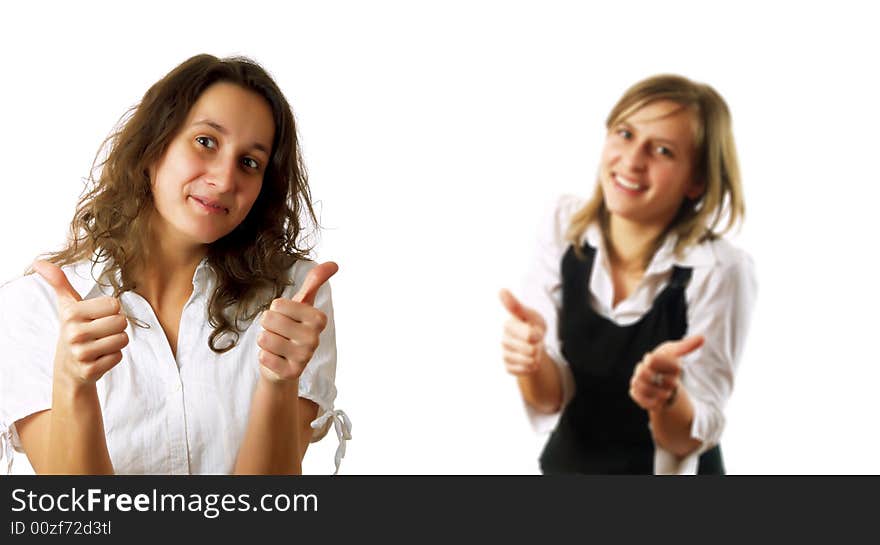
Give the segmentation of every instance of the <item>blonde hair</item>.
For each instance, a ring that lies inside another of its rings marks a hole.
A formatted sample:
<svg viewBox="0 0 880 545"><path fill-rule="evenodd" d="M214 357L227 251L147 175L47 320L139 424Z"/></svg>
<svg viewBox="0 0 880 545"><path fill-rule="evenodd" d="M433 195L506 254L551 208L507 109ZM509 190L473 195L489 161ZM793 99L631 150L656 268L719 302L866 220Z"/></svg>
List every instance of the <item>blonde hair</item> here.
<svg viewBox="0 0 880 545"><path fill-rule="evenodd" d="M685 198L677 214L655 243L645 260L646 264L666 236L671 233L678 236L675 252L679 254L687 247L719 237L741 222L745 212L739 169L730 112L724 99L709 85L695 82L678 75L657 75L638 82L628 89L613 108L605 121L608 131L646 105L663 100L671 101L691 110L695 121L695 156L694 173L704 185L704 192L695 199ZM573 215L566 237L578 249L584 232L591 223L598 221L604 236L608 240L608 213L604 200L601 184L597 183L594 193L586 205ZM720 227L726 215L726 222Z"/></svg>

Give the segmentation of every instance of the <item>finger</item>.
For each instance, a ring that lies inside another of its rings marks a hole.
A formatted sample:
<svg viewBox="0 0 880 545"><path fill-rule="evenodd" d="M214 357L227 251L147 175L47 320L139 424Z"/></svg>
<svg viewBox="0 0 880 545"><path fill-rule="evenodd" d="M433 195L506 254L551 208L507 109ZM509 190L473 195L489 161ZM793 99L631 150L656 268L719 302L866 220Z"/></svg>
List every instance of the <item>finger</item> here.
<svg viewBox="0 0 880 545"><path fill-rule="evenodd" d="M65 332L64 337L67 342L71 343L81 343L107 337L125 331L127 324L126 318L120 314L115 314L90 321L81 322L77 321L67 322L64 328Z"/></svg>
<svg viewBox="0 0 880 545"><path fill-rule="evenodd" d="M696 335L677 341L667 341L661 345L653 352L673 357L682 357L700 348L705 343L705 338L701 335Z"/></svg>
<svg viewBox="0 0 880 545"><path fill-rule="evenodd" d="M657 373L667 374L675 377L679 376L681 369L681 363L679 357L670 356L656 352L647 354L643 360L644 364L645 372L650 375Z"/></svg>
<svg viewBox="0 0 880 545"><path fill-rule="evenodd" d="M95 382L110 370L122 361L123 357L121 350L104 355L92 362L80 367L80 378L87 382Z"/></svg>
<svg viewBox="0 0 880 545"><path fill-rule="evenodd" d="M637 386L650 392L655 397L662 395L664 393L671 392L676 381L668 375L660 373L641 373L632 381L632 385ZM659 377L659 380L654 377Z"/></svg>
<svg viewBox="0 0 880 545"><path fill-rule="evenodd" d="M260 371L263 376L273 382L277 382L291 380L298 378L302 373L304 366L298 365L278 355L266 350L261 349L258 354L258 360L260 364Z"/></svg>
<svg viewBox="0 0 880 545"><path fill-rule="evenodd" d="M539 348L538 344L528 343L516 338L505 336L502 340L502 346L505 352L517 353L530 358L536 358Z"/></svg>
<svg viewBox="0 0 880 545"><path fill-rule="evenodd" d="M106 337L85 343L74 344L70 349L74 357L80 362L93 362L108 354L119 351L127 345L129 340L127 333L122 332L117 334Z"/></svg>
<svg viewBox="0 0 880 545"><path fill-rule="evenodd" d="M663 401L659 399L637 399L633 398L637 405L644 410L650 412L654 411L662 407Z"/></svg>
<svg viewBox="0 0 880 545"><path fill-rule="evenodd" d="M631 387L628 393L631 399L641 408L645 410L650 410L654 403L652 399L644 397L639 390L635 387Z"/></svg>
<svg viewBox="0 0 880 545"><path fill-rule="evenodd" d="M296 336L301 335L312 328L299 321L293 319L289 316L282 312L269 309L264 312L260 320L260 323L264 330L277 334L287 339L290 339ZM294 305L297 305L305 309L314 309L301 304L289 302ZM273 302L273 306L277 307L276 303Z"/></svg>
<svg viewBox="0 0 880 545"><path fill-rule="evenodd" d="M332 276L338 271L338 265L334 262L326 262L316 266L310 270L298 292L293 296L292 300L296 302L303 303L313 306L318 289Z"/></svg>
<svg viewBox="0 0 880 545"><path fill-rule="evenodd" d="M523 365L506 364L505 368L508 373L515 376L524 376L533 375L537 370L537 368L533 366Z"/></svg>
<svg viewBox="0 0 880 545"><path fill-rule="evenodd" d="M512 318L505 323L504 332L506 336L531 344L535 344L543 340L544 332L537 327L526 322L521 321L516 318Z"/></svg>
<svg viewBox="0 0 880 545"><path fill-rule="evenodd" d="M77 302L82 300L78 292L72 287L62 269L56 265L47 261L38 260L33 262L32 266L35 272L41 276L54 290L59 303L63 301L68 302Z"/></svg>
<svg viewBox="0 0 880 545"><path fill-rule="evenodd" d="M61 310L61 319L67 321L90 321L109 316L117 315L120 313L121 307L119 300L108 296L93 298L66 305Z"/></svg>
<svg viewBox="0 0 880 545"><path fill-rule="evenodd" d="M645 385L639 382L631 386L630 390L633 394L636 397L643 402L652 402L661 396L662 392L658 391L655 387L649 385Z"/></svg>
<svg viewBox="0 0 880 545"><path fill-rule="evenodd" d="M289 364L287 360L264 350L260 350L258 354L258 360L260 364L260 371L263 376L272 382L280 382L290 375Z"/></svg>
<svg viewBox="0 0 880 545"><path fill-rule="evenodd" d="M529 317L526 307L522 305L510 291L506 289L502 289L499 293L499 297L503 305L508 312L515 317L523 321L528 321Z"/></svg>
<svg viewBox="0 0 880 545"><path fill-rule="evenodd" d="M517 354L509 354L505 353L503 358L504 360L506 370L510 373L516 375L526 375L535 373L538 369L537 361L530 358L525 358Z"/></svg>
<svg viewBox="0 0 880 545"><path fill-rule="evenodd" d="M530 357L525 355L513 352L503 352L503 359L506 364L520 366L531 367L535 367L536 362L535 358Z"/></svg>
<svg viewBox="0 0 880 545"><path fill-rule="evenodd" d="M264 332L273 334L280 338L286 343L306 348L312 351L316 350L320 341L320 331L314 327L305 324L299 323L279 313L268 312L264 314L262 321ZM288 353L275 352L276 354L287 357Z"/></svg>
<svg viewBox="0 0 880 545"><path fill-rule="evenodd" d="M295 365L301 367L307 364L313 354L317 344L306 343L298 344L272 332L264 330L258 336L257 343L259 347L290 362Z"/></svg>
<svg viewBox="0 0 880 545"><path fill-rule="evenodd" d="M269 309L263 315L263 319L277 319L286 318L292 321L301 323L315 328L321 332L327 326L327 317L323 312L307 304L283 298L273 300ZM273 314L277 314L279 316L269 317Z"/></svg>
<svg viewBox="0 0 880 545"><path fill-rule="evenodd" d="M538 312L524 305L507 289L502 289L499 293L499 297L506 310L514 317L522 321L542 327L545 327L543 319Z"/></svg>

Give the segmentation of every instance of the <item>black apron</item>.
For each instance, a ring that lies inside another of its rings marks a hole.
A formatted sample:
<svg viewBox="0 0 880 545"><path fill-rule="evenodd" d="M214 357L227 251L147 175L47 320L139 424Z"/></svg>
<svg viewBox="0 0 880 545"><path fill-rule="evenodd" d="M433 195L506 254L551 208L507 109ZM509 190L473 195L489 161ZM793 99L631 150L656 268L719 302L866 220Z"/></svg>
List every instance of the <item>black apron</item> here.
<svg viewBox="0 0 880 545"><path fill-rule="evenodd" d="M691 277L692 269L675 266L668 284L655 299L650 310L634 324L622 327L595 312L590 304L589 281L596 251L586 243L583 248L584 259L579 258L571 245L563 258L561 267L562 289L562 306L558 318L561 351L572 371L576 388L574 397L565 408L540 457L541 471L546 474L653 474L654 444L649 428L648 414L629 397L629 385L635 367L645 354L664 342L683 338L687 330L687 307L685 289ZM720 450L717 446L699 457L698 474L724 474Z"/></svg>

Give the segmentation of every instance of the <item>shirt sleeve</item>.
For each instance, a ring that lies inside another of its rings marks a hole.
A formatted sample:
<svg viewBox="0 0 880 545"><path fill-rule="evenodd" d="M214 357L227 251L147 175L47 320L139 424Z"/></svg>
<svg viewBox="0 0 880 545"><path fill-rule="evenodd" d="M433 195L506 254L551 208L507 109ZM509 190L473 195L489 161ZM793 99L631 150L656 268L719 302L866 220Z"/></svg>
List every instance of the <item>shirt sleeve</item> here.
<svg viewBox="0 0 880 545"><path fill-rule="evenodd" d="M345 451L346 441L351 439L351 423L345 412L334 408L337 391L335 386L336 364L337 359L335 325L330 284L327 282L318 289L315 300L315 307L327 316L327 324L319 338L319 345L299 379L299 396L315 402L318 406L317 416L311 424L313 431L311 442L317 442L325 436L332 425L335 430L339 443L335 457L335 465L337 473ZM293 286L289 287L286 296L292 297L302 284L308 272L317 265L313 262L304 261L295 274Z"/></svg>
<svg viewBox="0 0 880 545"><path fill-rule="evenodd" d="M735 375L745 343L757 293L757 283L753 263L750 257L743 252L737 252L736 256L712 269L702 282L694 286L688 309L688 335L704 335L705 342L702 348L683 358L682 384L688 393L694 409L694 418L691 430L691 436L703 442L700 453L718 444L725 425L724 409L733 390Z"/></svg>
<svg viewBox="0 0 880 545"><path fill-rule="evenodd" d="M51 399L54 353L57 342L59 324L55 304L54 295L49 287L33 274L6 283L0 290L0 355L0 439L0 456L6 463L6 472L10 473L15 452L23 452L21 443L14 425L16 421L35 413L51 408Z"/></svg>
<svg viewBox="0 0 880 545"><path fill-rule="evenodd" d="M566 406L574 396L575 384L569 365L562 354L558 334L558 313L561 307L562 291L560 272L562 258L567 247L566 233L571 216L583 203L579 198L567 195L560 198L550 212L545 214L536 242L532 260L520 296L523 304L537 311L543 318L547 326L547 331L544 341L546 351L559 370L563 393L562 409ZM554 429L558 422L561 411L549 414L536 411L528 403L524 403L526 413L533 428L537 433L548 433Z"/></svg>

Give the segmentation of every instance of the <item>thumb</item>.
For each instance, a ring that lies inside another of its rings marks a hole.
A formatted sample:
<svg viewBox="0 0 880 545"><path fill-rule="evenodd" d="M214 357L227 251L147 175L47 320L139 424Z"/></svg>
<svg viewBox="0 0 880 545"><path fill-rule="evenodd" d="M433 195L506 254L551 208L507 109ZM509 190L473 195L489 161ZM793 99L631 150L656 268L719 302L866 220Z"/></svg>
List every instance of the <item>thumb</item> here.
<svg viewBox="0 0 880 545"><path fill-rule="evenodd" d="M681 340L665 342L655 352L668 356L675 357L682 357L700 348L705 343L705 338L701 335L694 335Z"/></svg>
<svg viewBox="0 0 880 545"><path fill-rule="evenodd" d="M79 294L71 285L60 267L47 261L39 260L32 263L32 266L35 272L41 276L54 290L59 303L66 302L77 302L82 300Z"/></svg>
<svg viewBox="0 0 880 545"><path fill-rule="evenodd" d="M536 322L536 312L518 301L510 291L506 289L503 289L499 292L499 296L503 305L508 312L515 317L523 321L531 323Z"/></svg>
<svg viewBox="0 0 880 545"><path fill-rule="evenodd" d="M339 267L335 262L326 262L316 266L309 271L300 289L291 299L295 302L304 303L310 305L314 305L315 298L318 290L326 281L338 271Z"/></svg>

